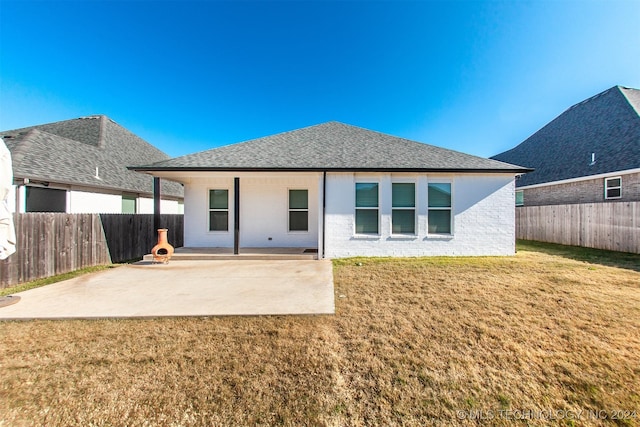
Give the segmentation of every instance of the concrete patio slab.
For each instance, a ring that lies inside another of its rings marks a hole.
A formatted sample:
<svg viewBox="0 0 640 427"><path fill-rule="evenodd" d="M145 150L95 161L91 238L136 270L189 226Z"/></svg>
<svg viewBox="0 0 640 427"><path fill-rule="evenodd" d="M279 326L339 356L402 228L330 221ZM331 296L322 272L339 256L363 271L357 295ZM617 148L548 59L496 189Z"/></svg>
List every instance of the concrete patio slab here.
<svg viewBox="0 0 640 427"><path fill-rule="evenodd" d="M301 260L312 260L317 259L317 248L288 247L260 248L240 248L239 255L234 255L233 248L211 248L177 247L170 261L197 260ZM153 261L153 254L148 254L143 257L143 261Z"/></svg>
<svg viewBox="0 0 640 427"><path fill-rule="evenodd" d="M21 298L17 304L0 308L0 320L25 319L104 318L245 315L334 314L334 293L331 261L325 260L279 260L275 261L247 260L186 261L165 264L141 262L83 276L15 294Z"/></svg>

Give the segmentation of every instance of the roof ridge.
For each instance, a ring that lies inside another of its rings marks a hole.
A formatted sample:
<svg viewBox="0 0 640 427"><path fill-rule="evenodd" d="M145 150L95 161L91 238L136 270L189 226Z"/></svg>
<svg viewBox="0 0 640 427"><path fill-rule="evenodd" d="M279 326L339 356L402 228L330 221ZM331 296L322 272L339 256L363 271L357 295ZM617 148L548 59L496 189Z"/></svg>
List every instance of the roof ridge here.
<svg viewBox="0 0 640 427"><path fill-rule="evenodd" d="M35 133L40 131L36 129L30 129L19 142L16 143L11 153L13 168L15 169L17 165L21 164L21 162L26 153L28 153L30 146L32 142L30 138Z"/></svg>
<svg viewBox="0 0 640 427"><path fill-rule="evenodd" d="M156 146L140 136L134 133L130 130L121 125L112 119L105 115L102 115L104 127L101 128L101 137L104 141L104 146L106 150L113 148L113 144L107 147L107 141L112 139L107 137L107 133L110 131L109 126L113 126L126 134L137 141L137 143L143 144L148 149L153 150L156 154L160 154L166 158L163 160L167 160L171 158L168 154Z"/></svg>
<svg viewBox="0 0 640 427"><path fill-rule="evenodd" d="M100 122L99 131L98 143L97 147L104 149L106 144L105 143L105 133L106 121L108 118L104 115L99 115Z"/></svg>
<svg viewBox="0 0 640 427"><path fill-rule="evenodd" d="M581 101L569 107L560 114L562 114L575 108L585 104L598 98L606 94L607 94L615 89L619 88L618 84L605 90L592 96Z"/></svg>
<svg viewBox="0 0 640 427"><path fill-rule="evenodd" d="M355 125L348 124L340 122L335 122L349 127L361 129L370 132L387 137L389 137L401 140L415 144L419 144L434 149L457 153L458 154L466 156L489 160L501 163L506 163L501 161L486 157L478 156L461 151L448 148L403 137L397 136L387 133L375 130L370 129ZM326 123L332 123L331 121Z"/></svg>
<svg viewBox="0 0 640 427"><path fill-rule="evenodd" d="M640 90L634 88L622 86L618 86L618 88L628 104L638 115L640 118ZM638 98L639 103L634 102L630 99L629 94L625 92L627 91L631 91L631 93L636 93Z"/></svg>

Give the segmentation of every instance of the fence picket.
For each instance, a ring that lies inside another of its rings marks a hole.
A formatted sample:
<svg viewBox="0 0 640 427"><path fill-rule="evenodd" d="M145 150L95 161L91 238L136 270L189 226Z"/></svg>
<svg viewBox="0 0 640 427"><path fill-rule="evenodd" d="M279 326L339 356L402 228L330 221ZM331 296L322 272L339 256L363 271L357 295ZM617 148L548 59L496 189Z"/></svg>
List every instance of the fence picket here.
<svg viewBox="0 0 640 427"><path fill-rule="evenodd" d="M0 288L71 271L90 266L124 261L139 258L150 251L157 241L157 232L153 228L153 214L101 214L26 213L13 215L17 239L17 252L7 259L0 261ZM160 216L162 226L169 229L169 242L176 247L183 246L184 216L164 214Z"/></svg>
<svg viewBox="0 0 640 427"><path fill-rule="evenodd" d="M609 203L598 203L518 207L516 211L516 234L518 239L533 240L555 243L635 253L640 253L640 202L611 202Z"/></svg>

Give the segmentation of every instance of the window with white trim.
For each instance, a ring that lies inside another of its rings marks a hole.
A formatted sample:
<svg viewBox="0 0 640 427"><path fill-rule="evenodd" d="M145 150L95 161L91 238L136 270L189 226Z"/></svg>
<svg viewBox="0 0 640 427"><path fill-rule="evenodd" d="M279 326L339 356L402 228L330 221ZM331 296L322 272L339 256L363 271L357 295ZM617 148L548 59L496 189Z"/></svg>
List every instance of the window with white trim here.
<svg viewBox="0 0 640 427"><path fill-rule="evenodd" d="M308 231L308 190L304 189L289 189L289 231Z"/></svg>
<svg viewBox="0 0 640 427"><path fill-rule="evenodd" d="M363 183L355 183L355 234L379 234L379 200L378 183Z"/></svg>
<svg viewBox="0 0 640 427"><path fill-rule="evenodd" d="M621 177L612 177L610 178L605 178L605 199L609 200L610 199L621 199L621 185L622 187Z"/></svg>
<svg viewBox="0 0 640 427"><path fill-rule="evenodd" d="M415 234L415 183L392 183L392 234Z"/></svg>
<svg viewBox="0 0 640 427"><path fill-rule="evenodd" d="M122 208L121 212L124 214L135 214L136 212L137 198L135 195L131 195L123 194L122 197Z"/></svg>
<svg viewBox="0 0 640 427"><path fill-rule="evenodd" d="M524 206L524 194L523 190L517 190L515 193L515 205L518 206Z"/></svg>
<svg viewBox="0 0 640 427"><path fill-rule="evenodd" d="M428 183L428 234L451 234L452 228L452 220L451 183Z"/></svg>
<svg viewBox="0 0 640 427"><path fill-rule="evenodd" d="M229 191L226 189L211 189L209 192L209 231L228 231L229 223L229 208L228 195Z"/></svg>

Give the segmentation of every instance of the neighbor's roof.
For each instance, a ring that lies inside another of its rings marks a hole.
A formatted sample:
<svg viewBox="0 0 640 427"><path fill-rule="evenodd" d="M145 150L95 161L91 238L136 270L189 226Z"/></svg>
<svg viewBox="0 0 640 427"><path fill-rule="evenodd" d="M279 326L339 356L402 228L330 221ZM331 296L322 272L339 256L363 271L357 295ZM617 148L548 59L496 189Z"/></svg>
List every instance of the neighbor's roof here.
<svg viewBox="0 0 640 427"><path fill-rule="evenodd" d="M255 170L288 171L322 170L415 171L479 172L498 172L525 173L528 169L409 140L337 122L329 122L317 125L184 156L144 166L131 168L140 171L222 171Z"/></svg>
<svg viewBox="0 0 640 427"><path fill-rule="evenodd" d="M640 90L618 86L609 89L571 107L516 147L491 158L498 160L534 168L535 172L522 176L517 182L518 187L580 177L640 168ZM592 153L595 153L595 161L592 165Z"/></svg>
<svg viewBox="0 0 640 427"><path fill-rule="evenodd" d="M37 181L77 185L145 194L153 194L153 177L126 169L129 165L152 161L166 160L170 157L164 153L103 115L98 115L0 132L11 153L15 178L28 178L33 181ZM164 181L161 186L163 195L183 197L183 187L176 182ZM95 176L98 167L98 177Z"/></svg>

